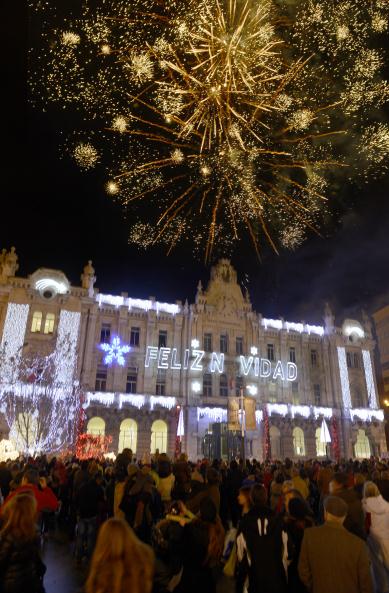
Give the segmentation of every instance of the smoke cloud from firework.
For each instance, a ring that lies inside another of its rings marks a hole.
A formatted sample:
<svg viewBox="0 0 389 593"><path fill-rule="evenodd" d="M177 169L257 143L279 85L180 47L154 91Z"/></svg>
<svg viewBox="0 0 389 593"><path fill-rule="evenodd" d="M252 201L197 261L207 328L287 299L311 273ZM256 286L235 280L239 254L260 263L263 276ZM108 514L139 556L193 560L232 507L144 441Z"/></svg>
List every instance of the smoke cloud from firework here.
<svg viewBox="0 0 389 593"><path fill-rule="evenodd" d="M85 139L70 149L72 157L86 170L103 161L108 166L107 193L121 202L130 221L129 240L145 248L161 241L169 252L182 241L188 241L208 260L215 251L232 251L247 235L258 253L266 241L275 249L296 249L310 232L317 231L332 206L334 174L343 181L384 172L389 151L387 125L379 122L379 110L389 98L389 84L380 76L385 57L380 47L387 29L389 6L385 0L297 0L293 3L282 0L178 0L162 3L157 0L104 0L97 3L85 2L77 14L56 15L52 6L33 1L32 6L43 23L43 46L31 49L31 90L37 104L57 102L63 107L77 107L85 117ZM101 129L100 144L90 142L90 128Z"/></svg>

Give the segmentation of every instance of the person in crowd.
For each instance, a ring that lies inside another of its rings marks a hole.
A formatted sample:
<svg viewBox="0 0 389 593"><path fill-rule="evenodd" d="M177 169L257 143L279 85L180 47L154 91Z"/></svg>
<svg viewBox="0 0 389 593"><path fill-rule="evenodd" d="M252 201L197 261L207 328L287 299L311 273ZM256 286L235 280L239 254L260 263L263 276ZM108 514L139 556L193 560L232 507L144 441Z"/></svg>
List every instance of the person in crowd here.
<svg viewBox="0 0 389 593"><path fill-rule="evenodd" d="M91 557L95 543L99 516L104 502L104 492L99 479L99 471L94 475L90 475L89 480L80 487L76 493L75 502L78 517L77 524L76 547L75 552L77 564L81 564L84 555L89 559Z"/></svg>
<svg viewBox="0 0 389 593"><path fill-rule="evenodd" d="M89 474L88 469L89 462L86 460L82 460L79 468L76 470L73 481L73 496L76 496L81 486L88 482L89 478Z"/></svg>
<svg viewBox="0 0 389 593"><path fill-rule="evenodd" d="M382 470L380 474L380 477L375 481L378 487L383 498L388 502L389 502L389 470Z"/></svg>
<svg viewBox="0 0 389 593"><path fill-rule="evenodd" d="M237 539L237 592L247 591L251 593L265 592L270 593L283 593L287 591L287 582L285 568L283 564L283 544L282 531L275 520L274 512L267 505L267 494L265 489L262 485L256 484L251 488L251 508L247 514L243 516L239 524Z"/></svg>
<svg viewBox="0 0 389 593"><path fill-rule="evenodd" d="M282 485L284 481L284 473L280 470L274 471L274 478L270 485L270 506L273 511L277 508L279 501L282 496Z"/></svg>
<svg viewBox="0 0 389 593"><path fill-rule="evenodd" d="M331 494L341 498L347 505L348 510L346 518L344 522L344 527L349 531L362 539L366 540L366 534L364 520L364 515L361 500L353 487L349 487L350 480L349 475L345 472L337 472L334 475L329 488Z"/></svg>
<svg viewBox="0 0 389 593"><path fill-rule="evenodd" d="M240 509L238 499L239 490L244 479L244 475L238 465L238 464L234 458L230 463L230 467L226 474L225 489L227 496L228 515L233 526L236 527L240 516Z"/></svg>
<svg viewBox="0 0 389 593"><path fill-rule="evenodd" d="M319 527L314 527L305 530L298 565L298 572L301 580L310 593L373 593L373 589L366 543L360 538L349 532L344 526L345 521L348 514L348 507L345 501L337 496L328 496L324 501L324 515L325 523Z"/></svg>
<svg viewBox="0 0 389 593"><path fill-rule="evenodd" d="M287 479L289 480L285 480L282 484L281 492L281 496L278 499L277 505L275 509L276 513L283 513L285 510L285 506L287 494L293 490L294 488L292 480Z"/></svg>
<svg viewBox="0 0 389 593"><path fill-rule="evenodd" d="M295 497L287 499L286 510L286 514L284 518L283 529L287 536L288 566L288 593L306 593L307 589L300 579L298 573L298 562L305 529L312 527L314 525L314 521L310 513L306 502L301 497Z"/></svg>
<svg viewBox="0 0 389 593"><path fill-rule="evenodd" d="M353 480L354 486L353 488L355 492L356 492L359 499L362 500L363 496L363 492L364 484L366 480L365 475L360 472L356 472L353 476Z"/></svg>
<svg viewBox="0 0 389 593"><path fill-rule="evenodd" d="M299 491L303 498L307 500L309 493L309 482L307 474L304 468L294 468L292 473L293 473L292 481L293 483L293 488Z"/></svg>
<svg viewBox="0 0 389 593"><path fill-rule="evenodd" d="M220 474L215 468L211 467L207 469L206 478L206 483L205 488L201 489L198 493L193 496L189 497L186 503L188 509L195 513L199 513L201 501L207 498L211 498L215 505L218 516L220 512Z"/></svg>
<svg viewBox="0 0 389 593"><path fill-rule="evenodd" d="M238 496L237 498L240 509L240 516L243 517L250 511L252 505L251 498L251 490L254 483L251 479L245 479L242 484L239 490Z"/></svg>
<svg viewBox="0 0 389 593"><path fill-rule="evenodd" d="M32 492L37 502L37 512L39 515L44 511L56 511L58 507L58 500L47 483L46 479L43 477L39 477L39 472L35 469L27 469L23 474L20 485L12 491L10 493L6 499L4 505L15 496L27 491Z"/></svg>
<svg viewBox="0 0 389 593"><path fill-rule="evenodd" d="M166 507L171 501L171 494L174 486L175 480L170 461L166 454L161 454L158 459L157 466L158 480L158 484L157 488L161 496L162 501Z"/></svg>
<svg viewBox="0 0 389 593"><path fill-rule="evenodd" d="M40 557L39 544L36 528L37 502L32 490L27 490L11 498L4 506L2 517L3 523L0 533L0 589L2 593L44 593L43 579L46 568Z"/></svg>
<svg viewBox="0 0 389 593"><path fill-rule="evenodd" d="M124 520L110 517L101 527L98 537L85 587L85 593L150 593L152 589L154 566L154 556L151 548L140 541Z"/></svg>
<svg viewBox="0 0 389 593"><path fill-rule="evenodd" d="M10 491L10 486L12 479L12 473L7 465L4 461L0 463L0 493L4 500L6 499Z"/></svg>
<svg viewBox="0 0 389 593"><path fill-rule="evenodd" d="M364 483L362 504L365 514L367 531L368 535L367 542L369 549L372 562L373 573L376 589L379 593L389 593L389 503L384 500L376 484L370 481Z"/></svg>
<svg viewBox="0 0 389 593"><path fill-rule="evenodd" d="M148 470L148 468L144 468L131 477L125 487L125 491L119 508L124 512L126 520L133 529L138 537L146 543L151 543L151 538L152 526L163 514L163 507L160 495Z"/></svg>
<svg viewBox="0 0 389 593"><path fill-rule="evenodd" d="M225 532L212 499L206 497L200 502L199 518L191 521L185 525L182 544L183 558L183 570L181 579L175 593L215 593L217 580L220 570L220 560L223 552Z"/></svg>
<svg viewBox="0 0 389 593"><path fill-rule="evenodd" d="M185 454L181 454L176 462L173 467L173 473L175 478L175 482L172 493L172 500L180 500L186 502L191 492L191 468L189 463Z"/></svg>

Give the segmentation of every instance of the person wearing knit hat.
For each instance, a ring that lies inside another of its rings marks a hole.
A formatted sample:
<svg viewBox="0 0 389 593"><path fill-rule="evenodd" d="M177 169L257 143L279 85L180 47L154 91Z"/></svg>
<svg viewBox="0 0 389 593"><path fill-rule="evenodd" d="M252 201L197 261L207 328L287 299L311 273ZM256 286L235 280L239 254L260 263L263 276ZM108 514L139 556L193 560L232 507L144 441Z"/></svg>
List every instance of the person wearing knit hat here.
<svg viewBox="0 0 389 593"><path fill-rule="evenodd" d="M305 531L302 543L298 567L299 576L302 582L310 593L373 593L373 587L368 552L366 544L362 539L349 532L343 525L348 512L348 506L342 498L335 496L327 496L324 501L324 513L325 523L319 527L313 527Z"/></svg>

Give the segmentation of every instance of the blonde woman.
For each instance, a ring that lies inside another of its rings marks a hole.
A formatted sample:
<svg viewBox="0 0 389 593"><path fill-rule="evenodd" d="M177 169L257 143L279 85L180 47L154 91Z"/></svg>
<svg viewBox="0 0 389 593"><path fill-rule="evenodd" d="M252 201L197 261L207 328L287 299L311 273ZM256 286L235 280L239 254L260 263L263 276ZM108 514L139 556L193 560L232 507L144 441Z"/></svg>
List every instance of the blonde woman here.
<svg viewBox="0 0 389 593"><path fill-rule="evenodd" d="M362 504L365 513L368 536L367 541L372 561L374 578L376 583L376 590L380 593L389 593L389 503L383 499L376 484L370 481L364 483Z"/></svg>
<svg viewBox="0 0 389 593"><path fill-rule="evenodd" d="M40 557L39 544L36 527L37 507L36 499L32 493L28 492L14 496L3 508L2 516L3 524L0 534L0 588L2 593L44 593L43 578L46 568Z"/></svg>
<svg viewBox="0 0 389 593"><path fill-rule="evenodd" d="M154 567L154 555L151 548L140 541L125 521L121 519L111 518L101 526L92 559L88 578L85 587L86 593L150 593L152 588Z"/></svg>

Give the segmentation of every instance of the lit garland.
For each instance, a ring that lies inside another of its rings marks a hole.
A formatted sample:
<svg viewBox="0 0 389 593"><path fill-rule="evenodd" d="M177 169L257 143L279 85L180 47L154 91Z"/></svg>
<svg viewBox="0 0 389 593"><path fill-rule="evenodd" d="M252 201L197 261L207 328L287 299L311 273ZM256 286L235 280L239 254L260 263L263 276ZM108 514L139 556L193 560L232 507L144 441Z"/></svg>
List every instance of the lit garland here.
<svg viewBox="0 0 389 593"><path fill-rule="evenodd" d="M106 122L101 140L111 142L114 166L106 189L119 197L126 211L136 200L136 219L128 239L145 247L161 241L171 250L179 240L189 240L209 258L215 246L231 250L245 233L259 252L259 243L266 239L275 250L281 247L294 249L305 239L308 230L316 230L326 214L326 192L336 172L340 179L362 176L385 169L389 151L388 128L377 123L377 110L388 100L388 82L382 78L384 57L379 37L387 29L388 3L381 0L303 0L295 2L229 0L196 0L161 2L157 0L120 0L93 5L87 0L74 17L61 13L56 24L53 3L30 0L44 25L41 37L45 46L32 49L30 82L35 101L57 102L63 107L76 106L93 121ZM70 148L72 154L84 169L95 165L101 151L87 138Z"/></svg>
<svg viewBox="0 0 389 593"><path fill-rule="evenodd" d="M75 374L77 363L77 350L79 330L81 317L81 313L61 310L57 333L57 338L55 354L55 384L62 385L67 385L71 384Z"/></svg>
<svg viewBox="0 0 389 593"><path fill-rule="evenodd" d="M269 461L271 458L272 453L271 452L270 428L269 425L269 417L267 408L265 405L263 413L263 420L264 432L263 437L264 441L264 457L265 461Z"/></svg>
<svg viewBox="0 0 389 593"><path fill-rule="evenodd" d="M333 453L336 461L338 462L340 459L340 450L339 437L338 424L337 420L335 416L334 415L331 419L330 423L331 429L331 441Z"/></svg>
<svg viewBox="0 0 389 593"><path fill-rule="evenodd" d="M86 459L98 459L102 460L108 453L109 446L112 442L112 436L108 436L94 435L85 433L79 435L76 445L76 457L81 460Z"/></svg>
<svg viewBox="0 0 389 593"><path fill-rule="evenodd" d="M345 348L343 347L337 347L338 358L340 377L342 394L343 404L346 409L350 409L352 406L349 380L347 364Z"/></svg>
<svg viewBox="0 0 389 593"><path fill-rule="evenodd" d="M17 304L10 302L7 307L7 311L3 331L0 349L2 357L2 363L0 366L0 381L13 383L19 380L18 374L14 375L18 368L17 363L21 356L24 342L29 311L29 305L23 304Z"/></svg>
<svg viewBox="0 0 389 593"><path fill-rule="evenodd" d="M378 408L376 391L375 386L372 367L371 358L370 352L366 350L362 350L362 354L364 367L367 390L369 407L373 409Z"/></svg>

